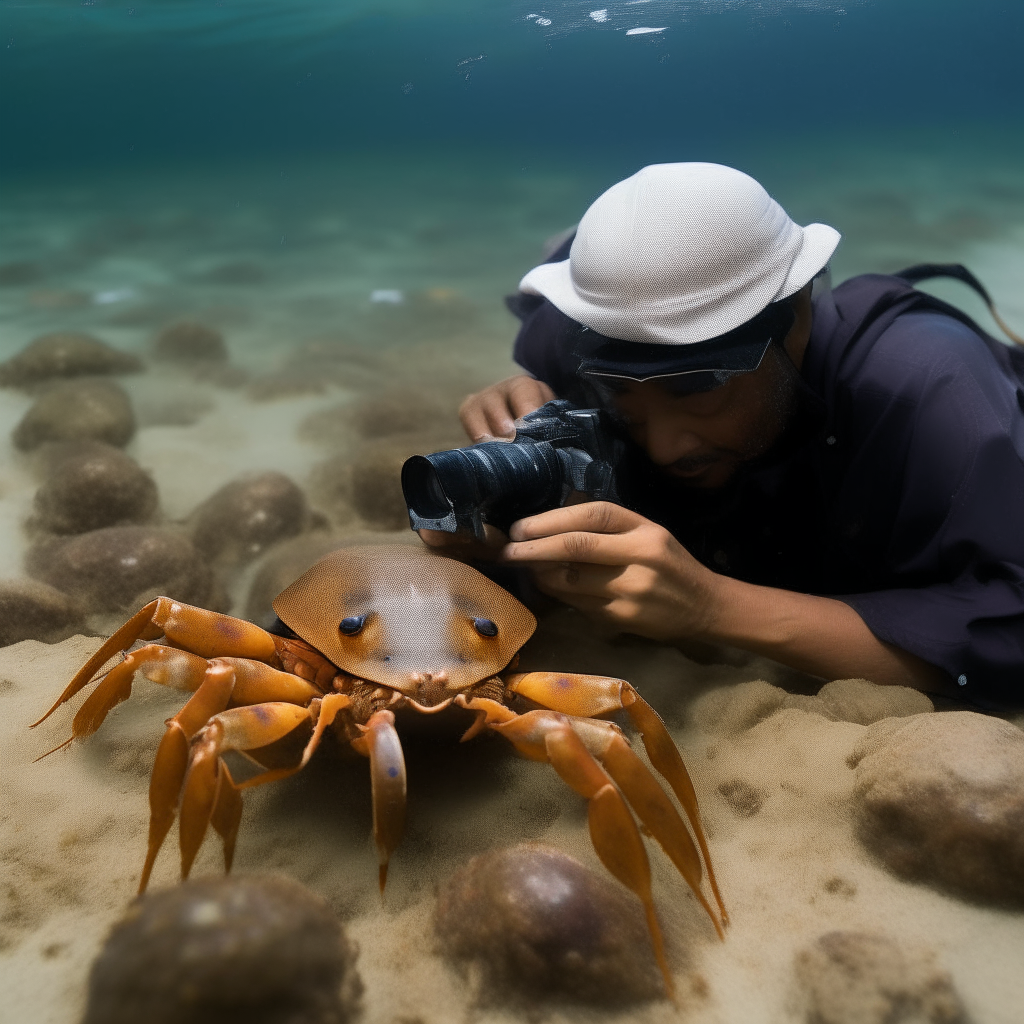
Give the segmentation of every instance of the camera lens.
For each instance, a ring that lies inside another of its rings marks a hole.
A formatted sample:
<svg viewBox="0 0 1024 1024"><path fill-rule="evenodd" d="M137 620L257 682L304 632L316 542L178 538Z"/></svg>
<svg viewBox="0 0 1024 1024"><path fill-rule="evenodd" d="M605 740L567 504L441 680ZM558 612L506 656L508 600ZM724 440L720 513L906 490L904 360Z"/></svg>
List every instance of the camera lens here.
<svg viewBox="0 0 1024 1024"><path fill-rule="evenodd" d="M435 468L425 456L413 456L402 466L402 488L411 509L422 519L443 519L451 513L453 506L442 485Z"/></svg>

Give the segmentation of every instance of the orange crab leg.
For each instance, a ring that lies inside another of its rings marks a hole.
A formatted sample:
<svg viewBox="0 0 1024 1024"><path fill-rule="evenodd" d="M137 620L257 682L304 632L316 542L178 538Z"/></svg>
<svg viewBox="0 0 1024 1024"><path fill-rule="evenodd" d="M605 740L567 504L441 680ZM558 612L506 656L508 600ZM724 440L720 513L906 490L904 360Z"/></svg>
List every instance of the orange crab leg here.
<svg viewBox="0 0 1024 1024"><path fill-rule="evenodd" d="M140 881L140 893L146 889L158 853L174 820L183 783L188 766L190 741L208 722L231 703L256 703L262 700L274 699L305 706L319 692L298 678L275 670L264 664L240 659L218 659L208 662L186 652L151 645L129 656L119 670L134 658L139 662L131 671L139 668L153 681L183 689L194 689L195 693L176 715L167 721L167 729L158 748L150 781L150 822L147 854ZM227 825L234 813L230 808L235 787L228 774L229 785L223 791L215 821ZM108 682L109 675L82 707L80 716ZM225 857L228 868L233 848L233 836L230 851L225 838ZM128 672L125 698L130 692L132 674ZM152 660L145 658L146 652L151 652ZM240 797L236 813L240 816Z"/></svg>
<svg viewBox="0 0 1024 1024"><path fill-rule="evenodd" d="M385 888L390 857L399 844L404 826L407 784L404 757L399 737L394 725L395 719L392 711L382 710L374 713L364 726L358 726L363 735L352 742L352 748L370 759L373 812L373 831L379 859L379 885L382 895Z"/></svg>
<svg viewBox="0 0 1024 1024"><path fill-rule="evenodd" d="M163 635L172 643L202 657L229 656L248 658L263 662L273 662L276 658L276 649L273 637L255 625L236 618L178 602L166 597L160 597L145 606L111 636L78 672L53 705L32 727L41 724L59 707L85 687L114 655L129 648L139 639L152 640Z"/></svg>
<svg viewBox="0 0 1024 1024"><path fill-rule="evenodd" d="M532 759L548 761L568 785L588 801L588 822L594 848L605 867L620 881L635 893L643 905L654 951L669 997L675 999L674 982L666 959L663 940L653 901L649 860L639 831L621 794L613 781L592 755L574 727L579 724L562 715L551 712L531 712L514 720L492 726L514 745L519 751Z"/></svg>
<svg viewBox="0 0 1024 1024"><path fill-rule="evenodd" d="M652 765L667 780L685 812L700 850L722 923L728 926L729 920L714 872L701 821L695 790L680 753L659 715L627 681L607 677L564 673L533 672L512 674L506 677L506 684L509 689L543 706L562 713L589 718L625 709L639 732Z"/></svg>
<svg viewBox="0 0 1024 1024"><path fill-rule="evenodd" d="M649 770L637 756L617 727L607 723L583 720L573 723L591 753L599 760L625 795L636 814L673 862L705 910L720 938L724 939L723 927L701 889L702 864L697 848L676 808Z"/></svg>
<svg viewBox="0 0 1024 1024"><path fill-rule="evenodd" d="M193 744L181 792L180 835L182 877L186 879L210 824L222 836L226 871L230 870L242 809L241 790L291 776L304 768L317 748L325 731L340 710L350 704L349 698L341 694L329 694L305 707L282 701L270 701L245 707L236 707L214 715L200 730ZM266 771L240 784L235 783L221 755L229 749L243 752L258 749L282 738L305 723L313 725L312 733L297 764L293 767Z"/></svg>

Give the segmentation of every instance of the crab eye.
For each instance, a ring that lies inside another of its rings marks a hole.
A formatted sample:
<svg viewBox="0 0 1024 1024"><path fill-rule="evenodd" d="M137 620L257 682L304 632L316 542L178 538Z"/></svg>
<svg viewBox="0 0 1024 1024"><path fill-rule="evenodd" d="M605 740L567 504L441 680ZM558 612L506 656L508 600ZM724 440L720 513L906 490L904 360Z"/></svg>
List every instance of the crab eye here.
<svg viewBox="0 0 1024 1024"><path fill-rule="evenodd" d="M366 615L360 615L343 618L339 626L340 631L343 635L350 636L358 634L363 627L367 617Z"/></svg>
<svg viewBox="0 0 1024 1024"><path fill-rule="evenodd" d="M485 618L475 618L473 622L475 629L481 636L491 638L497 636L498 632L498 627L493 621Z"/></svg>

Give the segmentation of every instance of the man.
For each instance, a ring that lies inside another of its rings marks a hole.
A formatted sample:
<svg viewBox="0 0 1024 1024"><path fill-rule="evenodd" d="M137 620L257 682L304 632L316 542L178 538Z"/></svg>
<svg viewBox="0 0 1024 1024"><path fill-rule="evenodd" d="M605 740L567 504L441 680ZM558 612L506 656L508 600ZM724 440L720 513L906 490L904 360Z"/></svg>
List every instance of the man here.
<svg viewBox="0 0 1024 1024"><path fill-rule="evenodd" d="M915 290L907 280L871 274L829 289L826 269L840 234L826 225L798 226L749 176L715 164L652 165L606 191L588 210L569 244L524 277L514 304L523 319L514 357L526 371L466 399L460 414L472 440L514 436L513 420L556 396L606 409L632 443L620 476L626 507L596 501L550 511L515 523L499 559L530 567L540 589L625 631L669 642L704 641L741 647L826 679L853 677L953 694L989 708L1024 704L1024 352L999 344L956 309Z"/></svg>

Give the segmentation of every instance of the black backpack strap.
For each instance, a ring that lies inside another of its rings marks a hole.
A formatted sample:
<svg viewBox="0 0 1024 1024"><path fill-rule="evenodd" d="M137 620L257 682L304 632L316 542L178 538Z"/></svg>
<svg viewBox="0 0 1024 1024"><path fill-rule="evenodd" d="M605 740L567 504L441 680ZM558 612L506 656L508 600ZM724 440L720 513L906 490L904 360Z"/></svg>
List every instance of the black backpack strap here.
<svg viewBox="0 0 1024 1024"><path fill-rule="evenodd" d="M1018 344L1024 346L1024 339L1012 331L999 315L987 290L974 274L961 264L938 264L928 263L911 266L892 275L906 281L912 285L922 281L939 277L953 278L966 284L974 290L985 302L994 320L1008 337Z"/></svg>

